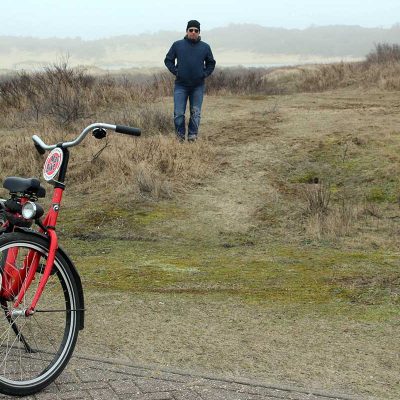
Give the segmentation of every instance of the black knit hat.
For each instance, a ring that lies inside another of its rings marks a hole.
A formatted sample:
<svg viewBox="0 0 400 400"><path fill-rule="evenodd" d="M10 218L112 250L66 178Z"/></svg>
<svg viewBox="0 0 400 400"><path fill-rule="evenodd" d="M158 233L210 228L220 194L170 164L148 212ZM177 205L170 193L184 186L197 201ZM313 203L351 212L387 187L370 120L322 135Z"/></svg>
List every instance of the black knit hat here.
<svg viewBox="0 0 400 400"><path fill-rule="evenodd" d="M189 22L188 20L186 31L190 28L197 28L200 32L200 23L196 20L190 20Z"/></svg>

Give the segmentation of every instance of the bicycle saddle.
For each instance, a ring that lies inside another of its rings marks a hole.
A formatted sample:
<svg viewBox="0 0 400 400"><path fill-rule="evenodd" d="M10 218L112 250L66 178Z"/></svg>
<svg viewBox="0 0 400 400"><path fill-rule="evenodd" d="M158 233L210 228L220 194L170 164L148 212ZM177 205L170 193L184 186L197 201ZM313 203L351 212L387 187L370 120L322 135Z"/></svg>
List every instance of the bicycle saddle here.
<svg viewBox="0 0 400 400"><path fill-rule="evenodd" d="M3 183L3 187L13 193L22 193L33 194L40 198L45 197L46 193L45 188L40 185L40 181L36 178L6 177Z"/></svg>

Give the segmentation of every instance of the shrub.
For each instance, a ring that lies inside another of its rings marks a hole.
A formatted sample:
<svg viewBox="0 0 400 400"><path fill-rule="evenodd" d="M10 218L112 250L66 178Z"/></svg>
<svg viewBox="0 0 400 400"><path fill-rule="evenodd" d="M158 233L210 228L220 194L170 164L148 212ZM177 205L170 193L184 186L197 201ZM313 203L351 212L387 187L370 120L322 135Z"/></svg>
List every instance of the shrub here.
<svg viewBox="0 0 400 400"><path fill-rule="evenodd" d="M375 64L380 64L400 62L400 44L395 44L381 43L375 45L375 50L371 51L366 57L366 65Z"/></svg>
<svg viewBox="0 0 400 400"><path fill-rule="evenodd" d="M81 118L88 116L90 107L87 100L88 95L94 84L94 79L91 75L86 74L84 70L69 68L66 62L45 68L44 72L30 73L22 72L11 78L0 83L0 97L3 108L13 108L32 116L38 121L41 116L50 118L56 123L60 125L67 125Z"/></svg>
<svg viewBox="0 0 400 400"><path fill-rule="evenodd" d="M206 88L208 94L231 93L229 94L278 94L282 91L277 87L275 83L266 79L268 69L262 68L223 68L217 70L208 78Z"/></svg>

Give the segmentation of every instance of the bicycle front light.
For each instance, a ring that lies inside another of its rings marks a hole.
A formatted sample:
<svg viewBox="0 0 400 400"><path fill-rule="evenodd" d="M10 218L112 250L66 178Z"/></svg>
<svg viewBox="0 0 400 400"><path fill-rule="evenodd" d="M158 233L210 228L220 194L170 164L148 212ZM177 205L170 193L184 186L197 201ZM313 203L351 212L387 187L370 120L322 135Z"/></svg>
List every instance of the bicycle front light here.
<svg viewBox="0 0 400 400"><path fill-rule="evenodd" d="M34 218L37 212L37 207L35 203L30 201L29 201L25 203L22 208L22 215L25 219L29 220Z"/></svg>
<svg viewBox="0 0 400 400"><path fill-rule="evenodd" d="M38 219L42 217L44 213L43 207L39 204L31 201L27 201L22 207L22 211L21 211L23 218L29 220L34 219Z"/></svg>

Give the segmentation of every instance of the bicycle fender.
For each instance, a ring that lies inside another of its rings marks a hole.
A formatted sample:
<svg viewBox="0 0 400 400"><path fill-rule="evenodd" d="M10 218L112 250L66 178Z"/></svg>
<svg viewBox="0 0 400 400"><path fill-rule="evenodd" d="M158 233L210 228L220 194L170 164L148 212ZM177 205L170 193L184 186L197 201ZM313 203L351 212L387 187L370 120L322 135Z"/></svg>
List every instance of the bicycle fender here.
<svg viewBox="0 0 400 400"><path fill-rule="evenodd" d="M71 259L63 249L59 246L57 250L66 261L74 277L76 284L77 284L79 307L78 316L79 314L79 330L82 330L84 327L84 298L83 289L80 276L78 271L75 266L75 265ZM43 234L38 232L31 229L20 227L15 227L14 231L20 231L31 234L49 241L49 237Z"/></svg>

